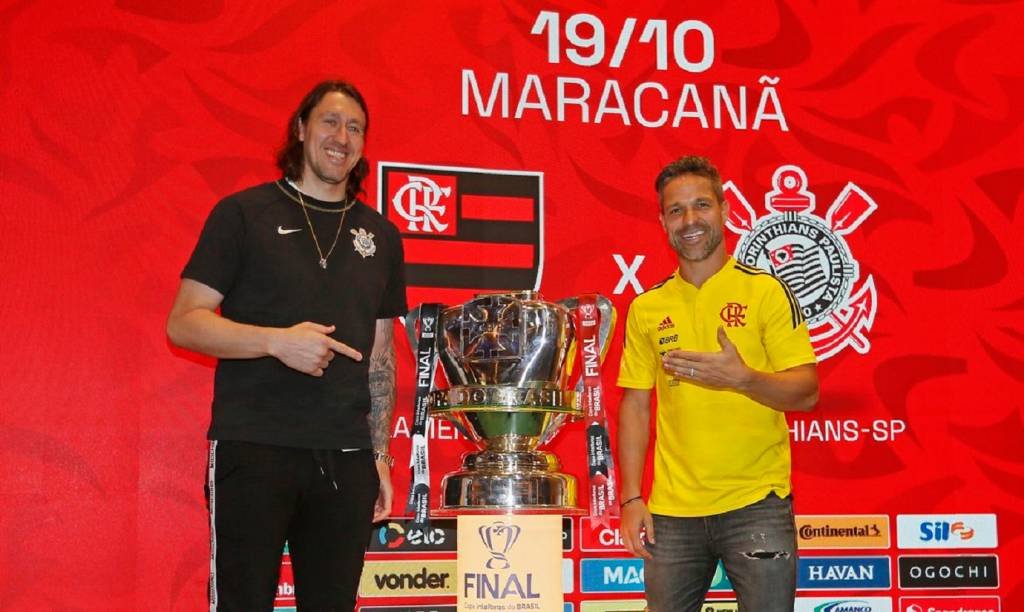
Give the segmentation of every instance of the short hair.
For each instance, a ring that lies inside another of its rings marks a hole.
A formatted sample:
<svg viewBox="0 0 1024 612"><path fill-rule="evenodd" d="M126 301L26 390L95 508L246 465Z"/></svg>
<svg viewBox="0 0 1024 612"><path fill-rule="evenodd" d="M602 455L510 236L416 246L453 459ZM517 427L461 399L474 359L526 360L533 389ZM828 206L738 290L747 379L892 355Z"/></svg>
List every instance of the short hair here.
<svg viewBox="0 0 1024 612"><path fill-rule="evenodd" d="M724 192L720 175L718 170L706 157L691 155L682 157L670 163L661 170L655 181L655 188L660 198L667 183L680 176L687 175L695 175L708 178L719 203L725 203Z"/></svg>
<svg viewBox="0 0 1024 612"><path fill-rule="evenodd" d="M350 83L342 80L327 80L319 83L307 93L289 119L287 127L285 142L278 152L276 162L285 177L294 181L300 179L304 168L304 155L303 142L299 140L300 122L304 123L308 121L310 113L328 93L339 92L353 99L364 113L366 120L363 133L369 129L369 114L365 100L356 87ZM369 174L369 165L365 158L360 158L347 177L346 190L346 197L352 199L362 192L362 182Z"/></svg>

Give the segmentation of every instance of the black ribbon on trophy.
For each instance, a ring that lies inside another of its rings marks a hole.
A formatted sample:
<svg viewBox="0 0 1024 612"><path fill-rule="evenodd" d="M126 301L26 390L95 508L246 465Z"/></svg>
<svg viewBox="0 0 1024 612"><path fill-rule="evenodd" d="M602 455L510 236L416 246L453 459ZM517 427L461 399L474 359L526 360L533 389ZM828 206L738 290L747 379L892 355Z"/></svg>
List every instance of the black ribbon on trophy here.
<svg viewBox="0 0 1024 612"><path fill-rule="evenodd" d="M433 384L437 360L437 344L436 337L441 304L428 303L420 305L416 325L418 337L416 351L416 390L413 407L413 420L411 430L410 468L412 473L406 510L414 515L412 527L423 529L429 526L430 490L429 460L427 434L428 400Z"/></svg>
<svg viewBox="0 0 1024 612"><path fill-rule="evenodd" d="M597 305L597 294L580 295L576 311L581 373L577 388L580 406L586 426L588 467L590 490L590 517L598 523L606 527L610 526L610 519L618 515L619 506L616 502L616 489L613 458L611 451L606 415L603 403L603 389L600 369L603 358L603 348L605 344L600 337L601 312Z"/></svg>

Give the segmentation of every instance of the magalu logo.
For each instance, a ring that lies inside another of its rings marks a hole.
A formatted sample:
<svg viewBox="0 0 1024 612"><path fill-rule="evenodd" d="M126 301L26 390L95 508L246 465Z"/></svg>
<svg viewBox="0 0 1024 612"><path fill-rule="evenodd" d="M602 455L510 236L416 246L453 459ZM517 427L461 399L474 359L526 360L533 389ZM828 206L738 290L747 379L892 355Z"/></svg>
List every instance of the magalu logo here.
<svg viewBox="0 0 1024 612"><path fill-rule="evenodd" d="M642 559L632 558L586 558L580 560L580 592L585 593L599 593L616 592L631 593L644 591L644 568ZM732 591L732 586L721 562L718 562L709 591Z"/></svg>
<svg viewBox="0 0 1024 612"><path fill-rule="evenodd" d="M438 289L454 290L443 294L443 302L467 299L482 291L538 289L541 281L543 258L543 173L382 162L378 166L378 211L394 223L402 235L406 261L406 278L410 291L410 303L438 299Z"/></svg>
<svg viewBox="0 0 1024 612"><path fill-rule="evenodd" d="M870 343L866 334L871 328L877 310L877 296L872 276L861 279L859 265L844 238L858 228L878 207L867 194L853 183L848 183L829 208L824 218L814 215L815 195L806 189L808 182L805 172L795 164L778 167L773 176L774 190L765 194L765 204L768 214L759 218L734 183L728 181L722 188L729 194L730 206L726 226L740 237L734 257L744 264L766 270L785 282L794 294L808 324L814 350L819 360L825 360L849 346L862 355L869 351Z"/></svg>
<svg viewBox="0 0 1024 612"><path fill-rule="evenodd" d="M417 553L454 552L457 548L456 523L455 519L434 519L427 530L412 528L413 519L393 519L387 523L372 531L367 551L371 553Z"/></svg>
<svg viewBox="0 0 1024 612"><path fill-rule="evenodd" d="M902 549L915 548L996 548L998 544L996 514L944 514L940 515L897 515L897 547Z"/></svg>
<svg viewBox="0 0 1024 612"><path fill-rule="evenodd" d="M930 596L926 597L900 597L899 602L899 612L1001 612L1001 604L999 596Z"/></svg>
<svg viewBox="0 0 1024 612"><path fill-rule="evenodd" d="M994 555L965 555L951 556L902 556L898 557L899 585L901 589L988 588L999 586L998 569L998 558Z"/></svg>
<svg viewBox="0 0 1024 612"><path fill-rule="evenodd" d="M893 608L891 598L885 597L848 597L836 596L834 597L797 597L795 601L794 612L892 612Z"/></svg>
<svg viewBox="0 0 1024 612"><path fill-rule="evenodd" d="M889 589L891 584L891 569L889 557L800 557L798 561L798 589L817 590L825 589L832 590Z"/></svg>
<svg viewBox="0 0 1024 612"><path fill-rule="evenodd" d="M580 590L584 593L624 592L642 593L644 589L644 581L643 560L636 558L604 558L600 559L580 559Z"/></svg>
<svg viewBox="0 0 1024 612"><path fill-rule="evenodd" d="M798 548L803 549L823 549L846 548L869 549L888 549L890 545L889 517L885 515L799 515L795 517L798 539Z"/></svg>
<svg viewBox="0 0 1024 612"><path fill-rule="evenodd" d="M456 595L455 586L456 560L431 560L427 561L366 561L359 584L359 593L360 597L452 596Z"/></svg>

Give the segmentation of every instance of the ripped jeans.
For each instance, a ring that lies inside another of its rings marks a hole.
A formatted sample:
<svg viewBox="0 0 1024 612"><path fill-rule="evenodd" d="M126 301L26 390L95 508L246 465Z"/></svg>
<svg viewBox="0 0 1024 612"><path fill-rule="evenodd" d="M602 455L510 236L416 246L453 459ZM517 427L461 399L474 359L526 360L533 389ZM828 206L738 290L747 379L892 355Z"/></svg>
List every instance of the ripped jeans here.
<svg viewBox="0 0 1024 612"><path fill-rule="evenodd" d="M738 599L740 612L793 612L796 584L797 556L794 521L791 498L781 499L772 492L763 500L739 509L705 517L672 517L654 514L653 521L656 544L648 543L647 547L653 556L644 566L647 603L651 612L699 612L715 574L717 561L721 560Z"/></svg>

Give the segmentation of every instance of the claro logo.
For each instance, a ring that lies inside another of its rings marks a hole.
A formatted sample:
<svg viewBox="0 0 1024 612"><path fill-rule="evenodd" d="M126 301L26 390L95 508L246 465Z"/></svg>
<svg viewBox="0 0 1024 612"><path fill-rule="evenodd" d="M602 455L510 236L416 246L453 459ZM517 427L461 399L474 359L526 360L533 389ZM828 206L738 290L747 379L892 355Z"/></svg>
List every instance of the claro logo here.
<svg viewBox="0 0 1024 612"><path fill-rule="evenodd" d="M427 595L455 595L454 577L456 569L456 561L439 561L409 562L371 561L366 563L360 582L359 595L365 597L390 597L412 595L418 596Z"/></svg>

